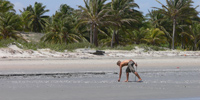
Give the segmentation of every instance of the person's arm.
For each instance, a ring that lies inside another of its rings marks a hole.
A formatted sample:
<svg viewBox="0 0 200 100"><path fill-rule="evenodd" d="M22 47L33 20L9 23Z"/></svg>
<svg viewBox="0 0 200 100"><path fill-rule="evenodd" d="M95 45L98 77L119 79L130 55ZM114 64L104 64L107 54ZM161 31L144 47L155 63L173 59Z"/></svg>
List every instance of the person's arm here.
<svg viewBox="0 0 200 100"><path fill-rule="evenodd" d="M138 65L136 62L135 64L136 68Z"/></svg>
<svg viewBox="0 0 200 100"><path fill-rule="evenodd" d="M133 61L136 67L138 66L136 61L135 63L133 60L130 61Z"/></svg>
<svg viewBox="0 0 200 100"><path fill-rule="evenodd" d="M120 66L120 70L118 82L120 82L122 71L122 66Z"/></svg>

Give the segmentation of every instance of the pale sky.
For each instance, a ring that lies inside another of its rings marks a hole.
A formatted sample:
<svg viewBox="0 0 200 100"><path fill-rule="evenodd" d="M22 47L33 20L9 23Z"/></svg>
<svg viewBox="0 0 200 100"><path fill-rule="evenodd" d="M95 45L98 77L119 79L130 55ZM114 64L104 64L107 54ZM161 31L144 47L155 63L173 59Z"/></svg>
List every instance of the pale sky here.
<svg viewBox="0 0 200 100"><path fill-rule="evenodd" d="M78 9L78 5L84 6L84 1L82 0L7 0L9 1L15 5L15 7L14 7L18 14L19 12L19 8L21 11L24 7L25 8L30 5L34 5L35 2L37 2L41 3L47 7L45 8L51 10L45 15L50 15L50 16L56 13L54 12L57 11L59 8L61 4L66 4L73 8ZM151 10L153 6L154 7L159 7L160 9L161 5L160 4L155 1L157 0L135 0L135 4L136 2L140 7L139 11L141 11L145 14L149 13L148 12L148 10ZM192 0L194 1L193 5L196 7L198 5L200 5L200 0ZM158 0L161 2L164 4L165 4L166 0ZM199 6L197 10L200 12L200 8ZM112 0L108 0L106 1L110 1Z"/></svg>

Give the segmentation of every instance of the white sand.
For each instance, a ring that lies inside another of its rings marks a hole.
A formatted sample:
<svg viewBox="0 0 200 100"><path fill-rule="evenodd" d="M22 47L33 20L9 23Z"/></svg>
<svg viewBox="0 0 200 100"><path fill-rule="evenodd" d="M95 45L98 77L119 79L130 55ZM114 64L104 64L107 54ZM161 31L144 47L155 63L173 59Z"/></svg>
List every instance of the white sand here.
<svg viewBox="0 0 200 100"><path fill-rule="evenodd" d="M176 50L172 51L171 50L165 51L150 51L146 52L142 49L141 48L137 48L133 50L129 51L123 50L105 50L105 54L101 56L99 56L91 54L91 52L95 52L95 50L86 48L80 49L78 49L72 52L64 51L66 52L58 52L48 49L40 49L36 51L32 50L23 50L19 48L15 45L11 45L7 48L1 48L0 51L0 58L38 58L76 58L86 59L97 58L118 58L123 58L121 57L130 58L137 58L158 57L186 57L184 56L191 57L199 57L200 55L200 51L180 51Z"/></svg>

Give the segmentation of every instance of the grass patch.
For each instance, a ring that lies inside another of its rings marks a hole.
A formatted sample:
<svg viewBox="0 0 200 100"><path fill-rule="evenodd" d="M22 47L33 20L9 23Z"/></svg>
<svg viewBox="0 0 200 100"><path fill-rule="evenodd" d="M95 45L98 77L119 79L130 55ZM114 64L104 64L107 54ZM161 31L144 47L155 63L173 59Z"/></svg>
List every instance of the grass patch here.
<svg viewBox="0 0 200 100"><path fill-rule="evenodd" d="M4 40L5 39L1 40L0 41L0 48L4 48L9 46L10 44L15 42L15 40L10 39Z"/></svg>
<svg viewBox="0 0 200 100"><path fill-rule="evenodd" d="M144 48L144 51L148 52L146 51L153 51L151 50L158 51L164 51L165 50L164 47L162 47L151 45L143 44L138 45L139 48Z"/></svg>
<svg viewBox="0 0 200 100"><path fill-rule="evenodd" d="M114 50L130 50L128 51L135 49L135 47L144 48L144 51L148 52L146 51L153 51L151 50L157 51L161 51L165 50L164 47L155 46L151 45L143 44L135 45L137 44L134 44L130 45L122 46L120 45L113 48L109 47L99 47L96 49L101 50L107 50L105 49Z"/></svg>
<svg viewBox="0 0 200 100"><path fill-rule="evenodd" d="M34 50L41 49L49 48L49 49L57 51L62 52L65 50L73 51L74 49L81 48L87 48L85 47L95 48L95 46L89 43L76 43L66 44L68 45L64 44L53 44L41 42L26 42L22 40L16 40L8 39L6 40L1 40L0 43L0 48L4 48L9 46L9 45L13 44L17 46L22 49L30 49Z"/></svg>
<svg viewBox="0 0 200 100"><path fill-rule="evenodd" d="M91 47L95 47L89 43L78 43L66 44L68 45L64 44L52 44L41 42L37 43L38 44L34 43L29 43L23 44L24 48L29 49L37 50L38 49L42 49L49 48L49 49L57 51L62 52L66 50L73 51L75 49L80 48Z"/></svg>
<svg viewBox="0 0 200 100"><path fill-rule="evenodd" d="M52 44L41 42L26 42L22 40L17 40L9 39L7 40L1 40L0 43L0 48L8 47L10 44L14 44L18 46L19 48L24 49L33 49L31 50L43 49L48 48L52 50L62 52L66 50L71 51L72 51L78 48L94 48L98 50L107 50L105 49L114 50L131 50L135 49L136 46L140 48L144 48L144 51L152 51L150 50L158 51L165 50L164 47L152 46L153 45L142 44L138 45L134 44L132 45L120 46L120 45L113 48L109 47L95 47L94 45L87 42L81 43L76 43L66 44L68 45L64 44Z"/></svg>
<svg viewBox="0 0 200 100"><path fill-rule="evenodd" d="M95 48L95 46L94 45L87 42L83 42L85 43L73 43L66 45L66 49L71 51L78 48Z"/></svg>
<svg viewBox="0 0 200 100"><path fill-rule="evenodd" d="M102 50L107 50L105 49L110 50L131 50L135 49L135 45L130 45L122 46L120 45L113 48L105 46L107 47L98 47L95 49Z"/></svg>

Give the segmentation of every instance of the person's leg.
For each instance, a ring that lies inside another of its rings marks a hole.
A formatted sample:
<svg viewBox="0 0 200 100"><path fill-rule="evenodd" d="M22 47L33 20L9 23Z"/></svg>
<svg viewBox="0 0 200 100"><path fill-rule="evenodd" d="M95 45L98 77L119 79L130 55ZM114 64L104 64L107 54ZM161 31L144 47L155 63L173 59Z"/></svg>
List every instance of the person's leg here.
<svg viewBox="0 0 200 100"><path fill-rule="evenodd" d="M135 74L135 70L133 66L134 66L134 62L132 61L131 60L128 64L128 67L130 71L131 72Z"/></svg>
<svg viewBox="0 0 200 100"><path fill-rule="evenodd" d="M126 72L126 76L127 78L125 82L128 82L129 78L129 72Z"/></svg>
<svg viewBox="0 0 200 100"><path fill-rule="evenodd" d="M131 72L128 66L126 69L126 78L125 82L128 82L129 78L129 73Z"/></svg>
<svg viewBox="0 0 200 100"><path fill-rule="evenodd" d="M133 73L138 77L138 82L141 81L142 81L142 80L138 73L136 72Z"/></svg>
<svg viewBox="0 0 200 100"><path fill-rule="evenodd" d="M134 66L134 62L129 62L128 64L129 70L135 74L138 78L138 81L141 81L142 80L138 73L136 72L133 66Z"/></svg>

